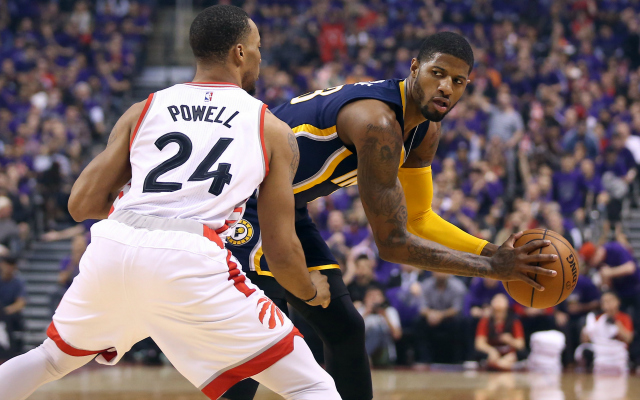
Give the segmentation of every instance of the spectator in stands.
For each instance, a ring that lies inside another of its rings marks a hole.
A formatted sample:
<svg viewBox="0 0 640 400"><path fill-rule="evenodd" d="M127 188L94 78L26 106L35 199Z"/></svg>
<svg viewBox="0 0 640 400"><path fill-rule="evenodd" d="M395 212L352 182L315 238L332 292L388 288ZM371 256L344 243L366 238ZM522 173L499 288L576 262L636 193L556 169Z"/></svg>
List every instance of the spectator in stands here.
<svg viewBox="0 0 640 400"><path fill-rule="evenodd" d="M87 240L85 235L76 235L71 242L71 254L60 261L60 270L58 274L58 288L52 295L51 303L50 304L52 313L54 312L68 288L70 287L73 280L79 273L80 265L79 267L80 260L87 248Z"/></svg>
<svg viewBox="0 0 640 400"><path fill-rule="evenodd" d="M469 289L465 297L465 313L475 319L479 319L489 315L491 302L495 295L506 292L501 282L493 279L485 278L473 278L469 287Z"/></svg>
<svg viewBox="0 0 640 400"><path fill-rule="evenodd" d="M593 282L589 274L589 268L585 263L581 263L580 266L581 271L576 285L573 291L566 300L556 307L555 316L556 328L560 330L565 334L566 342L566 346L563 355L563 363L565 366L573 362L574 352L580 341L580 333L585 324L585 317L590 312L596 311L600 306L600 291Z"/></svg>
<svg viewBox="0 0 640 400"><path fill-rule="evenodd" d="M325 240L332 251L346 255L350 252L346 244L345 229L345 220L344 213L339 210L332 210L329 214L327 220L327 229L321 231L321 235Z"/></svg>
<svg viewBox="0 0 640 400"><path fill-rule="evenodd" d="M580 164L581 184L585 192L584 197L585 214L589 216L589 211L594 210L605 212L609 197L605 190L601 180L601 176L596 173L594 160L589 159L584 159Z"/></svg>
<svg viewBox="0 0 640 400"><path fill-rule="evenodd" d="M598 146L594 132L589 128L586 120L582 119L577 122L577 125L565 133L563 143L564 150L570 154L574 154L578 145L582 145L586 150L587 157L594 158L598 155Z"/></svg>
<svg viewBox="0 0 640 400"><path fill-rule="evenodd" d="M510 312L509 301L506 295L502 293L498 293L492 298L488 316L484 316L479 322L477 327L475 341L476 358L479 360L486 360L488 368L504 371L512 370L516 362L526 358L524 331L521 323L517 316Z"/></svg>
<svg viewBox="0 0 640 400"><path fill-rule="evenodd" d="M637 263L631 251L618 241L611 241L601 246L597 246L590 242L585 243L580 250L580 256L587 262L590 267L597 268L603 284L611 288L619 298L623 310L631 309L636 310L640 310L640 269L638 269Z"/></svg>
<svg viewBox="0 0 640 400"><path fill-rule="evenodd" d="M369 286L366 290L363 303L359 308L359 311L363 317L365 324L365 346L368 354L372 361L374 366L388 365L395 363L397 356L396 357L395 341L399 340L402 336L402 329L398 312L394 307L390 305L383 292L379 287L373 286Z"/></svg>
<svg viewBox="0 0 640 400"><path fill-rule="evenodd" d="M591 267L598 268L598 273L602 280L603 286L611 288L616 295L620 303L620 309L631 314L635 331L640 331L640 270L632 253L625 245L618 241L612 241L600 246L587 242L580 250L580 255ZM640 336L633 341L630 351L634 361L640 361Z"/></svg>
<svg viewBox="0 0 640 400"><path fill-rule="evenodd" d="M360 303L364 301L365 294L368 288L372 285L376 285L374 270L375 260L370 255L364 254L356 255L354 251L352 253L347 261L348 271L345 275L345 282L349 291L352 301Z"/></svg>
<svg viewBox="0 0 640 400"><path fill-rule="evenodd" d="M506 90L502 90L498 95L497 100L498 106L491 105L485 98L477 97L478 104L485 112L489 114L489 119L487 127L487 138L493 149L503 154L507 173L507 194L511 196L514 194L516 181L516 154L517 146L522 139L524 134L524 122L520 113L514 108L512 98L507 86Z"/></svg>
<svg viewBox="0 0 640 400"><path fill-rule="evenodd" d="M467 289L461 279L448 274L434 271L432 276L421 283L422 306L420 312L422 318L417 319L416 336L417 357L419 361L427 363L459 363L466 357L463 331L465 327L464 320L462 315L464 299Z"/></svg>
<svg viewBox="0 0 640 400"><path fill-rule="evenodd" d="M564 217L573 218L576 213L583 210L581 208L584 202L583 195L583 187L581 186L580 171L575 168L576 164L573 153L565 153L561 159L561 170L553 174L553 200L557 202L560 206L561 212Z"/></svg>
<svg viewBox="0 0 640 400"><path fill-rule="evenodd" d="M8 359L22 352L22 332L24 328L24 320L22 312L26 304L27 297L25 284L23 280L17 276L17 267L18 259L7 256L0 261L0 359Z"/></svg>
<svg viewBox="0 0 640 400"><path fill-rule="evenodd" d="M634 332L632 320L630 316L620 310L620 300L614 292L604 292L601 297L601 309L602 313L596 319L606 318L614 325L618 328L618 332L614 337L614 339L619 340L629 345L632 341L634 336Z"/></svg>
<svg viewBox="0 0 640 400"><path fill-rule="evenodd" d="M4 196L0 196L0 256L7 256L11 254L20 254L23 246L20 236L20 230L17 223L11 218L13 209L12 208L12 204L10 199Z"/></svg>
<svg viewBox="0 0 640 400"><path fill-rule="evenodd" d="M602 294L600 302L602 314L598 315L594 323L587 323L581 333L581 341L584 343L602 343L603 340L612 339L623 343L625 348L629 346L634 340L634 329L632 320L630 316L620 310L620 301L617 295L613 292L606 292ZM589 368L594 356L593 351L586 351L585 358ZM598 357L597 351L595 356Z"/></svg>

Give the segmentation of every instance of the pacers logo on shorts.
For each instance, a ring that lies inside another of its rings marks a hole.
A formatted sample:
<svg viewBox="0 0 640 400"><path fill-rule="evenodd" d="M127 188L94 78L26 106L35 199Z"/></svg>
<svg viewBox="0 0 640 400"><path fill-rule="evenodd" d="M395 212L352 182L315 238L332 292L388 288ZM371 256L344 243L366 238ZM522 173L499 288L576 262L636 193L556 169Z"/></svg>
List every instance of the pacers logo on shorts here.
<svg viewBox="0 0 640 400"><path fill-rule="evenodd" d="M227 238L228 243L235 246L242 245L248 242L252 239L254 232L253 226L247 220L243 219L238 222L232 235Z"/></svg>
<svg viewBox="0 0 640 400"><path fill-rule="evenodd" d="M258 318L262 325L271 329L284 326L284 317L282 312L269 298L263 297L258 300L257 306Z"/></svg>

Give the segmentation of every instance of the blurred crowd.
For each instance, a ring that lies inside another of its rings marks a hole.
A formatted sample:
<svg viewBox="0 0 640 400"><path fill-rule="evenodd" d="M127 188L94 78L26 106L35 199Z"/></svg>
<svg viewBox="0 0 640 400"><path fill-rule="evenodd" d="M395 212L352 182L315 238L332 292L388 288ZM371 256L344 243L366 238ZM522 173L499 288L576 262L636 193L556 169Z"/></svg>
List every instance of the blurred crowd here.
<svg viewBox="0 0 640 400"><path fill-rule="evenodd" d="M243 7L257 24L262 34L262 65L257 96L272 107L303 93L346 83L406 77L423 37L441 30L458 31L472 43L476 61L466 95L443 121L442 135L434 164L434 210L445 219L472 234L500 245L513 232L544 226L563 235L580 252L581 275L574 293L560 306L545 310L526 309L509 300L500 282L433 274L379 259L356 187L346 188L308 205L312 216L339 261L353 299L365 319L368 351L375 365L423 363L460 363L473 360L494 369L513 369L529 354L532 333L556 329L564 333L567 342L562 357L565 366L575 363L574 352L583 343L598 342L603 335L619 343L638 363L640 316L640 271L620 222L638 205L640 148L640 0L448 0L299 0L225 1ZM71 182L104 141L110 127L126 105L133 77L144 61L144 43L150 29L151 1L114 0L42 2L22 0L0 0L0 251L14 255L37 232L47 232L42 238L52 240L84 234L86 227L72 225L65 207ZM77 262L87 242L83 239L74 239L73 255L60 267L60 295L77 272ZM196 6L209 6L213 1L195 0Z"/></svg>
<svg viewBox="0 0 640 400"><path fill-rule="evenodd" d="M4 261L0 262L0 358L20 350L16 334L23 326L21 312L27 301L24 281L16 273L23 252L35 238L49 240L67 238L85 231L88 224L76 226L67 212L67 202L72 184L87 163L106 141L109 129L131 102L128 98L134 76L144 62L144 44L151 28L151 6L155 1L102 0L90 1L0 0L0 256Z"/></svg>

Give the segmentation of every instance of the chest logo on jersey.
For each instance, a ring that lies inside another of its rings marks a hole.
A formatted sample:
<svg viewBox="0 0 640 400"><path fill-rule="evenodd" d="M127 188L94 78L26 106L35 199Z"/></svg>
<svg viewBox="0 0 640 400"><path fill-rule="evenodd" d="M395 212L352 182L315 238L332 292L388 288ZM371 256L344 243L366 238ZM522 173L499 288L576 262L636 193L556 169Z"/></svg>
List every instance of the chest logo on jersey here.
<svg viewBox="0 0 640 400"><path fill-rule="evenodd" d="M237 246L242 245L250 241L253 237L254 233L254 229L250 222L244 219L238 222L233 233L226 239L229 244Z"/></svg>
<svg viewBox="0 0 640 400"><path fill-rule="evenodd" d="M239 111L232 112L231 110L227 111L227 107L222 107L218 110L218 106L196 106L180 105L179 107L175 105L172 105L167 107L173 121L177 122L179 116L182 120L195 122L202 121L212 123L219 123L228 128L232 128L230 123L239 113ZM205 101L209 101L206 95L213 92L207 92L205 96Z"/></svg>

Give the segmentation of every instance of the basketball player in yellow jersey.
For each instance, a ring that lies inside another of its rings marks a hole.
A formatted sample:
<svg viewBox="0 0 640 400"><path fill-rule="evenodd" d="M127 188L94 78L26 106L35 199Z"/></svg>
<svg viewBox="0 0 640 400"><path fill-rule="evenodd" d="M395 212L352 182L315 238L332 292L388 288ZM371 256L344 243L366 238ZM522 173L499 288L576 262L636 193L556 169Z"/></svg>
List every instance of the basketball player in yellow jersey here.
<svg viewBox="0 0 640 400"><path fill-rule="evenodd" d="M305 94L272 109L273 114L293 128L300 151L300 164L293 182L296 205L296 232L302 244L308 268L326 275L330 284L332 301L326 309L309 307L283 290L271 276L267 260L262 256L260 227L257 219L255 199L250 200L238 230L229 240L230 250L240 261L250 279L284 310L288 301L313 326L324 343L326 369L332 376L343 400L367 400L372 398L371 379L364 344L364 326L361 316L354 308L342 279L339 267L308 214L306 203L357 182L361 198L381 258L391 262L407 264L423 269L467 276L480 276L503 280L523 280L539 290L543 288L526 274L552 275L556 272L540 267L538 263L554 260L556 255L528 255L548 243L536 241L514 250L515 234L499 247L464 232L436 215L431 208L432 192L431 166L440 136L440 122L463 96L473 64L473 54L469 43L461 36L447 31L430 36L424 41L417 57L412 60L408 77L338 86ZM258 385L245 379L224 395L231 400L251 398Z"/></svg>

